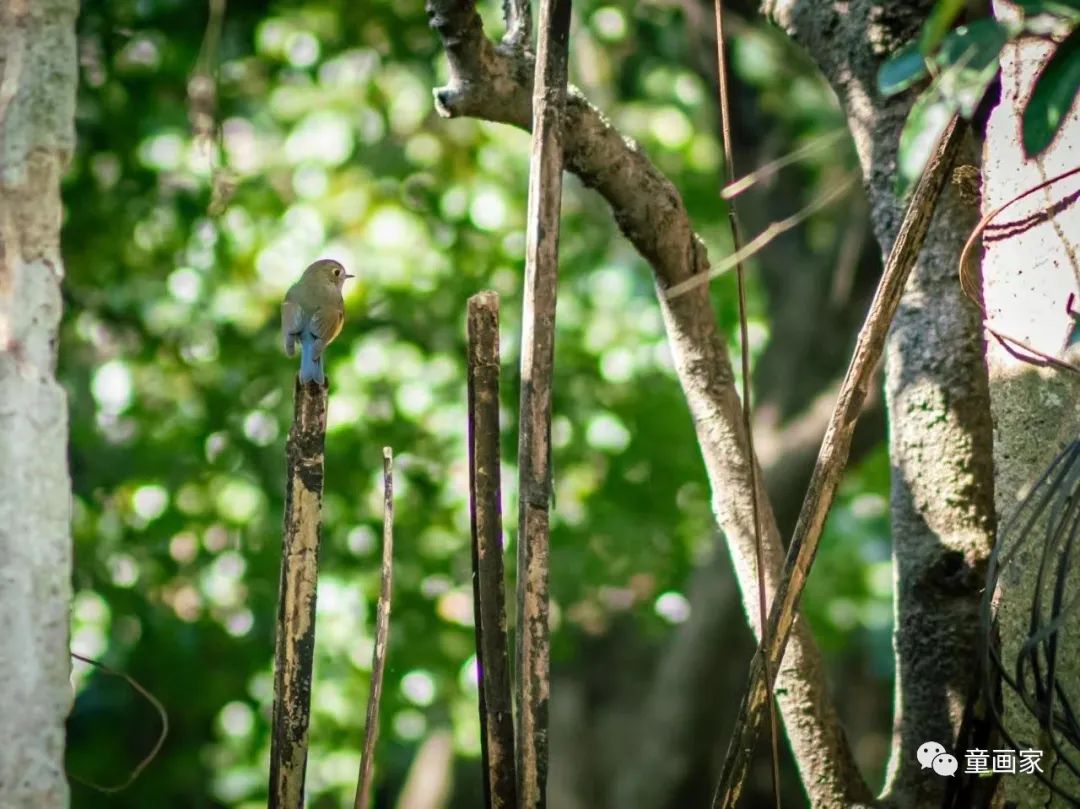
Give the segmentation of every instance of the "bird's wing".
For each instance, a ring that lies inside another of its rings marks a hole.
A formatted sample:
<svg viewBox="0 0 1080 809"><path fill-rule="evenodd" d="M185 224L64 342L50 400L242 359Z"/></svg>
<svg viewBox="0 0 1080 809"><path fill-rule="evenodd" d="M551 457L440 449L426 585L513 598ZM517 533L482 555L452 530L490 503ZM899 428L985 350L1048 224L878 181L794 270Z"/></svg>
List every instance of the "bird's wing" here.
<svg viewBox="0 0 1080 809"><path fill-rule="evenodd" d="M317 310L311 319L310 328L313 334L318 338L322 340L324 345L329 344L340 332L343 324L344 316L342 307L327 306Z"/></svg>
<svg viewBox="0 0 1080 809"><path fill-rule="evenodd" d="M286 299L282 304L281 311L281 328L286 352L290 357L294 352L294 345L295 337L302 331L304 318L302 308L296 303Z"/></svg>

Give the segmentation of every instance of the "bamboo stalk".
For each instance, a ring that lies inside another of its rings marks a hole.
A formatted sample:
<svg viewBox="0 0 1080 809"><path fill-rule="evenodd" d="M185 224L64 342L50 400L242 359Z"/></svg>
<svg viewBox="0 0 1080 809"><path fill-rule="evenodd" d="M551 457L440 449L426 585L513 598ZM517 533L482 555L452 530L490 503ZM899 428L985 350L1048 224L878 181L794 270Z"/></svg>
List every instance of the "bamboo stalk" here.
<svg viewBox="0 0 1080 809"><path fill-rule="evenodd" d="M475 625L479 680L479 706L484 783L485 807L492 809L514 809L517 803L514 752L514 734L506 619L501 510L501 487L499 405L499 299L495 292L486 291L469 298L467 319L470 492Z"/></svg>
<svg viewBox="0 0 1080 809"><path fill-rule="evenodd" d="M313 384L302 385L297 378L294 391L294 418L287 442L287 481L275 653L275 670L268 808L273 809L302 809L305 772L308 749L312 665L313 661L318 555L320 541L326 419L327 387Z"/></svg>
<svg viewBox="0 0 1080 809"><path fill-rule="evenodd" d="M375 641L373 652L371 680L367 704L364 739L358 783L354 801L354 809L367 809L371 804L371 796L374 754L379 732L379 714L385 671L389 636L392 589L394 504L393 500L392 451L391 447L383 447L383 483L384 493L383 516L383 542L380 574L381 578L380 591L377 607Z"/></svg>
<svg viewBox="0 0 1080 809"><path fill-rule="evenodd" d="M549 505L551 496L550 433L559 228L563 159L563 124L566 96L570 0L540 0L539 33L533 100L533 127L528 204L525 285L523 298L519 453L519 535L517 585L516 681L518 712L516 759L519 803L523 809L542 809L546 804L548 706L550 683L549 590Z"/></svg>

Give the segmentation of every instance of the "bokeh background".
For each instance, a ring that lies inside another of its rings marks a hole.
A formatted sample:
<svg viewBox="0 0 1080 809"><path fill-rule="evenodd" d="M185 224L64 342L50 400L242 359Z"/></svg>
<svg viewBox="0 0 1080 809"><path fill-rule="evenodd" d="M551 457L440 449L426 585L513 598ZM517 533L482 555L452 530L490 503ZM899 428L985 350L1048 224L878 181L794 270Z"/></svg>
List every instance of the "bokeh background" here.
<svg viewBox="0 0 1080 809"><path fill-rule="evenodd" d="M510 573L515 550L517 370L529 135L503 126L436 116L430 92L445 76L443 57L420 0L194 3L183 0L87 0L79 20L78 146L64 189L65 312L59 372L70 399L76 554L71 648L132 675L164 703L171 729L161 754L128 790L110 796L73 782L75 807L256 807L265 804L284 467L295 363L281 354L277 310L285 290L314 257L334 256L360 277L346 288L347 325L327 356L331 385L308 793L310 807L344 807L355 788L370 668L381 515L381 446L397 452L396 568L391 637L378 760L377 807L397 807L410 777L446 782L444 807L476 807L480 789L467 498L464 338L465 300L490 287L502 295L504 507ZM595 729L603 712L636 712L668 639L690 615L689 578L719 547L690 419L671 367L649 269L620 235L602 199L569 178L564 197L553 432L556 499L551 539L555 688L582 695L573 720ZM714 258L730 252L715 99L710 2L580 0L574 4L571 78L671 176ZM841 372L879 264L857 183L850 193L750 261L750 326L763 444L786 441ZM861 438L802 605L823 647L860 762L878 778L887 752L891 695L891 573L887 513L888 467L879 415ZM738 158L744 171L840 131L844 122L828 88L784 37L736 2L732 22ZM157 715L123 681L76 662L67 769L78 779L115 784L147 752L159 731ZM856 171L847 139L830 142L744 196L743 217L751 231L789 214ZM711 766L723 752L751 648L741 605L732 597L727 671L718 672L709 725L677 806L708 793ZM789 527L801 499L801 469L772 468L781 523ZM717 316L733 350L738 348L734 278L712 284ZM490 35L502 33L497 3L482 4ZM596 766L594 797L618 770ZM788 760L785 789L798 806L800 791ZM554 718L553 745L576 737ZM768 790L766 773L750 787Z"/></svg>

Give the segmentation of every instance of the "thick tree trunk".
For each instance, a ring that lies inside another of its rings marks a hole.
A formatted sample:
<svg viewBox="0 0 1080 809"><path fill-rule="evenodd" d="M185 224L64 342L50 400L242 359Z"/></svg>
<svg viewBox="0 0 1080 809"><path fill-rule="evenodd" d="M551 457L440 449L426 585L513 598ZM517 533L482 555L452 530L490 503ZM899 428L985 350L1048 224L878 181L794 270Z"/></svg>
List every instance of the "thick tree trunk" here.
<svg viewBox="0 0 1080 809"><path fill-rule="evenodd" d="M1069 294L1078 292L1080 241L1080 178L1075 176L1012 205L992 222L984 237L983 282L989 323L994 329L1053 356L1060 356L1072 323L1065 310ZM1080 434L1080 376L1053 369L1039 369L1019 359L994 340L987 349L995 432L996 505L1002 525L1061 448ZM1021 112L1037 75L1053 47L1035 39L1007 46L1002 55L1002 100L989 119L984 162L983 208L988 213L1021 193L1076 165L1080 130L1080 113L1075 104L1054 144L1037 160L1026 160L1019 139ZM1028 623L1039 555L1038 551L1027 555L1027 564L1010 565L1001 575L1000 628L1003 662L1011 671L1019 645L1029 633ZM1080 625L1075 613L1062 630L1066 641L1059 645L1058 679L1075 698L1080 688L1080 646L1075 642ZM1006 689L1005 724L1016 739L1033 748L1045 748L1031 713ZM1031 776L1019 776L1006 783L1007 798L1022 807L1062 806L1066 803L1047 804L1047 791ZM1059 766L1054 780L1075 795L1080 794L1080 785ZM1070 582L1080 581L1080 568L1074 560ZM1054 769L1047 750L1042 767L1049 773ZM1007 5L997 3L998 15L1009 14Z"/></svg>
<svg viewBox="0 0 1080 809"><path fill-rule="evenodd" d="M64 722L71 702L68 615L71 567L70 530L70 485L67 469L67 416L65 395L55 379L57 333L61 311L60 284L62 273L59 240L61 217L60 178L72 151L77 64L74 27L77 8L76 0L0 0L0 460L0 713L3 717L4 743L0 747L0 805L8 809L51 809L68 805L69 794L64 772Z"/></svg>
<svg viewBox="0 0 1080 809"><path fill-rule="evenodd" d="M974 307L964 300L954 276L958 255L976 215L973 205L951 190L942 199L921 256L910 280L887 345L886 384L893 477L891 502L896 584L896 703L893 747L883 801L895 806L929 806L940 802L946 779L928 778L914 757L919 744L932 739L951 747L972 684L981 573L993 539L991 428L981 332ZM913 97L885 100L874 93L876 71L882 60L916 32L931 4L900 4L854 0L843 9L803 0L773 0L766 12L808 50L837 92L844 107L867 182L873 227L884 253L892 246L902 209L893 192L898 135Z"/></svg>

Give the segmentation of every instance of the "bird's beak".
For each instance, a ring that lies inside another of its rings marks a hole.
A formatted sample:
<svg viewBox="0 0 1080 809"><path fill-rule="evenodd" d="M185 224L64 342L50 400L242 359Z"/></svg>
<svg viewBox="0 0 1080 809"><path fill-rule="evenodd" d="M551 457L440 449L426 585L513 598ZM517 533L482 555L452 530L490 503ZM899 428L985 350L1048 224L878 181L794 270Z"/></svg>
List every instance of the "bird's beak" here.
<svg viewBox="0 0 1080 809"><path fill-rule="evenodd" d="M355 274L350 274L346 272L344 276L346 280L347 279L348 279L356 277Z"/></svg>

